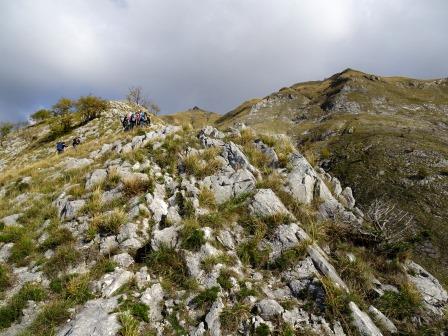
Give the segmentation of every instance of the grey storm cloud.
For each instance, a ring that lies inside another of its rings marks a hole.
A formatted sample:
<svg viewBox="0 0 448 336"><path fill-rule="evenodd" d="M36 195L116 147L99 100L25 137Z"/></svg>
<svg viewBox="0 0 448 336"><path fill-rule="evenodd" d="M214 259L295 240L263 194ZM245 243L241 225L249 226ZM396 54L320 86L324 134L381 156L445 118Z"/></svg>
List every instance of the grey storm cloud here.
<svg viewBox="0 0 448 336"><path fill-rule="evenodd" d="M197 105L212 111L227 112L246 99L266 95L280 88L300 81L321 79L349 67L382 75L402 75L421 78L447 77L448 68L446 57L448 50L448 1L444 0L168 0L0 0L0 120L23 120L32 112L43 107L49 107L62 96L73 98L89 93L112 99L122 99L130 86L142 86L147 94L159 103L163 113L172 113Z"/></svg>

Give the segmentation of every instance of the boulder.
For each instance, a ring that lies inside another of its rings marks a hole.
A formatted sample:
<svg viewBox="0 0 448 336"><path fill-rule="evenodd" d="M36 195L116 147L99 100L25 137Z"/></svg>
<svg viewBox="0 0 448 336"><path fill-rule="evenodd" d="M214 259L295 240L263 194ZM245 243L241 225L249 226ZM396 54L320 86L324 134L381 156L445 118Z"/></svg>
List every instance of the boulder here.
<svg viewBox="0 0 448 336"><path fill-rule="evenodd" d="M93 171L87 179L86 184L86 190L88 190L92 189L92 188L105 180L107 176L107 172L106 169L97 169Z"/></svg>
<svg viewBox="0 0 448 336"><path fill-rule="evenodd" d="M100 279L97 285L98 290L101 292L103 297L111 297L115 292L132 279L134 274L132 272L119 268L115 268L114 272L105 274L102 279Z"/></svg>
<svg viewBox="0 0 448 336"><path fill-rule="evenodd" d="M289 212L280 200L276 195L271 189L259 189L253 197L253 199L249 205L249 210L252 215L264 217L271 216L279 214L289 214Z"/></svg>
<svg viewBox="0 0 448 336"><path fill-rule="evenodd" d="M267 320L273 320L282 314L284 311L283 307L276 301L272 299L263 299L256 304L257 313L264 319Z"/></svg>
<svg viewBox="0 0 448 336"><path fill-rule="evenodd" d="M272 147L270 147L263 143L262 139L258 139L254 141L254 146L259 150L269 159L269 163L268 166L272 168L277 168L279 165L278 157L275 151Z"/></svg>
<svg viewBox="0 0 448 336"><path fill-rule="evenodd" d="M353 325L357 328L358 332L363 336L382 336L382 334L367 314L361 311L357 305L353 302L349 302L349 308L351 312L352 320Z"/></svg>
<svg viewBox="0 0 448 336"><path fill-rule="evenodd" d="M118 306L118 302L117 298L111 298L107 299L99 299L88 301L79 313L62 328L57 334L59 336L83 336L87 335L94 336L112 336L117 334L121 328L121 326L118 320L118 314L113 312Z"/></svg>
<svg viewBox="0 0 448 336"><path fill-rule="evenodd" d="M134 264L134 259L127 253L122 253L114 256L113 256L112 260L117 263L118 266L123 268L127 268L131 265Z"/></svg>
<svg viewBox="0 0 448 336"><path fill-rule="evenodd" d="M153 285L149 288L144 291L141 297L141 301L145 304L150 307L149 316L151 322L157 322L163 320L162 309L162 302L164 297L164 293L161 285L158 283Z"/></svg>
<svg viewBox="0 0 448 336"><path fill-rule="evenodd" d="M236 170L243 168L249 170L253 174L258 175L259 171L255 167L251 165L245 154L241 151L237 145L231 142L224 145L223 151L221 155L232 168Z"/></svg>
<svg viewBox="0 0 448 336"><path fill-rule="evenodd" d="M173 226L171 226L161 230L154 230L152 239L151 240L151 246L153 250L157 251L162 245L173 248L176 247L178 239L178 228Z"/></svg>
<svg viewBox="0 0 448 336"><path fill-rule="evenodd" d="M272 259L279 257L282 252L295 246L299 244L299 240L296 236L298 229L298 225L294 223L290 224L280 225L275 231L272 237L269 237L269 243L271 248L270 257Z"/></svg>
<svg viewBox="0 0 448 336"><path fill-rule="evenodd" d="M397 333L398 331L396 327L392 321L376 308L373 306L368 307L368 311L373 318L375 322L379 325L385 330L390 333L393 334Z"/></svg>
<svg viewBox="0 0 448 336"><path fill-rule="evenodd" d="M142 266L139 271L135 273L135 282L138 289L141 290L147 286L149 284L150 280L150 275L148 274L148 270L147 266Z"/></svg>
<svg viewBox="0 0 448 336"><path fill-rule="evenodd" d="M86 167L93 163L93 160L85 158L74 158L68 157L63 163L64 166L66 170L70 170L79 169Z"/></svg>
<svg viewBox="0 0 448 336"><path fill-rule="evenodd" d="M18 227L22 225L17 222L19 218L20 218L22 214L13 214L8 216L7 216L0 219L0 223L4 223L2 224L6 227Z"/></svg>
<svg viewBox="0 0 448 336"><path fill-rule="evenodd" d="M246 169L238 169L240 170L229 172L221 172L215 175L209 176L204 178L203 185L212 191L214 195L215 199L218 204L221 204L231 198L253 190L256 184L256 179L250 171Z"/></svg>
<svg viewBox="0 0 448 336"><path fill-rule="evenodd" d="M293 153L290 158L289 163L291 167L291 170L287 177L286 190L292 194L296 200L303 204L307 204L311 203L314 197L314 187L317 177L316 172L308 162L305 157L298 153Z"/></svg>
<svg viewBox="0 0 448 336"><path fill-rule="evenodd" d="M153 197L151 194L147 194L146 197L147 202L149 210L152 212L154 221L157 223L161 222L162 216L166 216L168 213L168 205L164 200L164 199L157 194L156 193Z"/></svg>
<svg viewBox="0 0 448 336"><path fill-rule="evenodd" d="M85 200L74 200L72 201L67 201L60 214L60 218L63 220L70 220L76 217L79 212L84 206L86 202Z"/></svg>
<svg viewBox="0 0 448 336"><path fill-rule="evenodd" d="M224 305L220 297L213 303L213 304L205 318L205 321L207 325L207 328L210 334L210 336L221 336L221 329L220 316L222 311L224 307Z"/></svg>
<svg viewBox="0 0 448 336"><path fill-rule="evenodd" d="M409 261L406 265L408 279L422 295L424 305L427 310L437 316L443 316L448 303L448 295L446 290L440 285L439 281L422 267L413 261Z"/></svg>
<svg viewBox="0 0 448 336"><path fill-rule="evenodd" d="M133 223L128 223L122 226L121 227L119 233L117 236L117 240L120 246L121 247L127 249L137 249L143 246L144 240L139 236L138 231L138 225Z"/></svg>

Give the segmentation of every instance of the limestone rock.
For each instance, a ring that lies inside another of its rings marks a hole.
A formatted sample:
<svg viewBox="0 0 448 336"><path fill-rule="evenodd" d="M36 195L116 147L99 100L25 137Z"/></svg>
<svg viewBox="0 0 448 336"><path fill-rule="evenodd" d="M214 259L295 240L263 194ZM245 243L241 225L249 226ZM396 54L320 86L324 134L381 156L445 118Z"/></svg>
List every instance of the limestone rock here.
<svg viewBox="0 0 448 336"><path fill-rule="evenodd" d="M0 219L0 223L3 223L5 227L17 227L22 225L17 222L21 215L22 214L13 214L8 216L7 216Z"/></svg>
<svg viewBox="0 0 448 336"><path fill-rule="evenodd" d="M151 240L151 247L155 250L157 251L162 245L173 248L176 247L178 239L178 228L173 226L168 227L162 230L154 230L152 239Z"/></svg>
<svg viewBox="0 0 448 336"><path fill-rule="evenodd" d="M288 214L289 212L280 200L271 189L259 189L254 196L252 201L249 205L249 211L254 215L263 217L272 216L278 214Z"/></svg>
<svg viewBox="0 0 448 336"><path fill-rule="evenodd" d="M208 329L211 336L221 336L221 330L220 315L224 307L224 305L220 297L218 297L218 298L213 304L211 308L205 318L205 321L207 325L207 329Z"/></svg>
<svg viewBox="0 0 448 336"><path fill-rule="evenodd" d="M86 182L86 190L88 190L92 189L92 188L105 180L107 176L107 172L106 169L96 169L91 173Z"/></svg>
<svg viewBox="0 0 448 336"><path fill-rule="evenodd" d="M162 307L161 303L162 303L164 297L164 293L161 285L158 283L153 285L149 288L144 291L141 297L141 301L145 304L149 306L150 310L149 315L150 320L153 322L161 321L163 319L162 312Z"/></svg>
<svg viewBox="0 0 448 336"><path fill-rule="evenodd" d="M415 286L422 296L426 309L432 313L438 316L443 316L445 309L448 303L448 295L446 290L440 285L439 281L428 272L422 267L416 263L411 261L406 264L408 278Z"/></svg>
<svg viewBox="0 0 448 336"><path fill-rule="evenodd" d="M58 332L57 336L83 336L87 335L94 336L112 336L117 334L121 327L120 323L118 322L117 313L112 313L118 306L118 302L117 298L111 298L109 299L98 299L87 302L82 310Z"/></svg>
<svg viewBox="0 0 448 336"><path fill-rule="evenodd" d="M126 268L133 264L134 263L134 259L127 253L123 253L113 256L112 260L116 262L119 267Z"/></svg>
<svg viewBox="0 0 448 336"><path fill-rule="evenodd" d="M68 157L63 163L64 166L66 170L80 169L85 167L93 163L93 160L85 158L80 158L82 159L76 158L72 158Z"/></svg>
<svg viewBox="0 0 448 336"><path fill-rule="evenodd" d="M282 306L276 301L272 299L263 299L256 304L256 308L258 313L263 319L268 320L274 319L282 314L284 310Z"/></svg>
<svg viewBox="0 0 448 336"><path fill-rule="evenodd" d="M369 306L368 310L371 315L376 323L392 334L399 332L393 322L389 319L381 312L376 308L373 306Z"/></svg>
<svg viewBox="0 0 448 336"><path fill-rule="evenodd" d="M349 303L350 312L351 310L352 321L354 325L358 330L361 335L366 336L382 336L382 334L367 314L361 311L357 305L353 302Z"/></svg>
<svg viewBox="0 0 448 336"><path fill-rule="evenodd" d="M102 279L98 282L97 288L101 291L103 297L110 297L120 288L125 284L131 280L133 276L133 273L129 271L119 268L115 268L114 272L105 274Z"/></svg>

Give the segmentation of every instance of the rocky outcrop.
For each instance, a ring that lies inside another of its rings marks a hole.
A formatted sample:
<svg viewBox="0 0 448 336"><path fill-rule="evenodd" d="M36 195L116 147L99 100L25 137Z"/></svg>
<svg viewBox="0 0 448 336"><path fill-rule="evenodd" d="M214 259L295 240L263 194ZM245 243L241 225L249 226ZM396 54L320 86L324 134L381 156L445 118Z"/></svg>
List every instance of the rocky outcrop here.
<svg viewBox="0 0 448 336"><path fill-rule="evenodd" d="M119 315L113 312L118 306L118 301L116 297L115 298L105 299L99 299L88 301L80 312L57 333L58 336L83 336L87 335L98 336L109 336L117 334L121 327L117 317Z"/></svg>
<svg viewBox="0 0 448 336"><path fill-rule="evenodd" d="M446 290L441 285L438 280L429 273L422 267L411 260L406 266L408 278L414 285L421 294L425 307L429 312L438 316L443 316L448 302L448 295Z"/></svg>

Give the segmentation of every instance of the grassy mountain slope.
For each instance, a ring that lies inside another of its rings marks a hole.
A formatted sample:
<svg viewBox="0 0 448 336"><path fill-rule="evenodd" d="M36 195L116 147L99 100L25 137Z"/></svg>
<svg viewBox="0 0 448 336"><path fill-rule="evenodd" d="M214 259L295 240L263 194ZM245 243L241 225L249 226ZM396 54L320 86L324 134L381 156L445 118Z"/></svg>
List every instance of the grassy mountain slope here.
<svg viewBox="0 0 448 336"><path fill-rule="evenodd" d="M197 129L214 123L220 116L218 113L206 111L201 109L197 107L195 107L188 110L168 115L161 115L160 118L164 121L171 124L180 125L186 125L190 124L192 127Z"/></svg>
<svg viewBox="0 0 448 336"><path fill-rule="evenodd" d="M352 187L360 204L366 206L376 198L392 200L402 209L414 215L418 223L419 231L416 244L416 258L437 273L448 283L448 251L445 247L448 231L448 79L421 80L399 77L381 77L348 69L325 80L301 83L285 88L262 99L248 101L217 120L217 125L224 128L241 121L257 130L274 133L281 132L292 136L301 150L311 159Z"/></svg>

